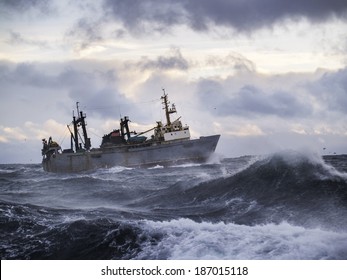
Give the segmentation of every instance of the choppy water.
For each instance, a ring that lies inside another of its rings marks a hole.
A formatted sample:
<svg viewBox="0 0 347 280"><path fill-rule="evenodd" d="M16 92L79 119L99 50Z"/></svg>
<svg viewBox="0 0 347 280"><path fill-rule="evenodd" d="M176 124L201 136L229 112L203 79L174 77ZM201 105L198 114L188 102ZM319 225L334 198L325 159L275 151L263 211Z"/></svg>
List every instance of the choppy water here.
<svg viewBox="0 0 347 280"><path fill-rule="evenodd" d="M192 164L163 168L159 166L151 169L118 167L76 174L59 174L45 173L39 165L0 165L0 259L347 259L347 172L347 156L334 156L325 158L293 152L287 152L264 157L245 157L223 160L219 162L199 165Z"/></svg>

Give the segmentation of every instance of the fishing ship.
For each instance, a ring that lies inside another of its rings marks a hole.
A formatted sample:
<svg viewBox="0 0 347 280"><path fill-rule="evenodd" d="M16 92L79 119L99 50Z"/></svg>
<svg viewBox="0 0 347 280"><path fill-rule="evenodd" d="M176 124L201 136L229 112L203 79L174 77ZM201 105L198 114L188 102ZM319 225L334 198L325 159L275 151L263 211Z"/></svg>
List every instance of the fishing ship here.
<svg viewBox="0 0 347 280"><path fill-rule="evenodd" d="M165 90L161 99L166 118L166 125L161 121L157 121L154 127L141 133L137 133L130 130L129 124L130 120L128 116L120 118L120 127L103 136L101 144L99 148L92 148L91 144L91 140L88 136L86 121L86 115L82 110L80 112L77 101L77 117L73 112L73 119L71 124L67 126L71 136L71 144L69 149L62 149L60 145L49 137L50 140L42 139L43 148L42 153L43 158L42 163L43 169L48 172L63 173L79 172L101 168L108 168L118 166L135 167L165 166L191 162L206 162L214 152L219 141L220 135L201 136L200 138L192 139L190 133L189 126L183 126L180 117L171 122L171 115L177 113L175 104L170 104ZM149 138L143 135L150 132L154 132Z"/></svg>

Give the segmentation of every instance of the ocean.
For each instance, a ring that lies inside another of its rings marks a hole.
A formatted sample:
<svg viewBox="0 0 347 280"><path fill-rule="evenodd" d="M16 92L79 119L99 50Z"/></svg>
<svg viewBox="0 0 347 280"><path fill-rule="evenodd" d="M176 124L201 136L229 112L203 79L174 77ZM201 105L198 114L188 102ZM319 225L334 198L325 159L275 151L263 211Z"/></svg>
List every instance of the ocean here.
<svg viewBox="0 0 347 280"><path fill-rule="evenodd" d="M347 156L341 155L321 157L317 155L292 151L288 151L265 156L249 156L221 159L215 158L204 164L187 164L168 167L157 166L152 168L131 168L117 167L74 174L57 174L44 172L40 164L0 164L0 255L2 260L9 259L67 260L74 259L106 260L111 259L131 260L135 259L150 260L184 259L191 260L201 259L266 260L281 259L290 260L347 259Z"/></svg>

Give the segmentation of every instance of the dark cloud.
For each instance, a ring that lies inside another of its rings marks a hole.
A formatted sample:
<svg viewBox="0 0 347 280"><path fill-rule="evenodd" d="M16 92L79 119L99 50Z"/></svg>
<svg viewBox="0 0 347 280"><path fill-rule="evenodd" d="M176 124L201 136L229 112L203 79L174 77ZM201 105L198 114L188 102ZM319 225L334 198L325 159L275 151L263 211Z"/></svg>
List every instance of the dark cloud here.
<svg viewBox="0 0 347 280"><path fill-rule="evenodd" d="M287 19L297 19L302 17L314 22L322 22L333 16L345 18L346 20L347 2L343 0L333 0L329 1L323 0L290 0L286 1L270 0L265 0L261 1L257 0L235 1L222 0L210 1L206 0L202 1L187 0L187 1L182 0L182 5L189 16L189 20L192 27L197 30L204 30L208 29L209 23L232 27L238 31L250 31L265 27L270 27L274 24Z"/></svg>
<svg viewBox="0 0 347 280"><path fill-rule="evenodd" d="M81 104L81 108L84 108L89 114L93 114L104 117L118 118L120 111L127 112L131 110L131 102L118 90L117 85L115 85L109 81L109 77L110 73L94 72L83 71L74 69L67 69L58 76L57 79L67 89L70 99Z"/></svg>
<svg viewBox="0 0 347 280"><path fill-rule="evenodd" d="M137 64L137 66L144 70L146 69L155 70L171 70L175 69L180 70L186 70L189 68L189 64L188 60L183 57L179 48L171 48L171 49L168 55L164 56L160 56L157 58L153 60L147 58L143 58L141 62Z"/></svg>
<svg viewBox="0 0 347 280"><path fill-rule="evenodd" d="M201 103L213 114L217 116L240 116L252 119L264 116L275 116L284 119L289 119L298 118L302 120L307 119L326 120L330 121L338 116L347 114L347 67L336 71L327 71L322 73L320 77L312 78L304 77L292 77L288 74L276 77L259 77L256 79L251 78L257 73L251 73L236 85L236 81L243 78L231 77L219 80L205 79L200 81L197 86L197 95ZM252 84L246 80L252 81Z"/></svg>
<svg viewBox="0 0 347 280"><path fill-rule="evenodd" d="M62 90L67 89L72 90L81 87L90 87L95 88L101 85L112 86L117 79L114 69L95 71L97 70L82 70L83 65L80 65L72 63L53 64L47 63L17 63L19 64L12 63L0 62L0 80L5 84L13 84L20 85L24 87L31 87L43 89L53 88Z"/></svg>
<svg viewBox="0 0 347 280"><path fill-rule="evenodd" d="M73 63L68 63L59 65L55 63L53 71L50 64L21 63L17 64L0 62L0 81L2 102L13 105L5 108L6 112L1 112L0 116L4 113L10 115L7 110L13 110L14 107L21 108L31 117L36 117L36 114L29 113L35 108L38 112L45 110L45 106L51 105L55 107L61 106L59 110L70 116L72 106L77 102L80 102L80 106L87 111L89 115L105 118L118 118L121 113L132 115L138 114L141 117L142 112L140 108L133 105L132 101L127 98L118 88L117 70L112 69L95 70L95 66L73 65ZM45 112L50 116L49 112Z"/></svg>
<svg viewBox="0 0 347 280"><path fill-rule="evenodd" d="M166 0L162 1L148 0L150 1L136 0L119 0L115 1L111 0L105 0L103 6L104 9L108 17L117 21L121 21L126 29L139 34L142 32L160 32L167 31L172 26L182 23L184 16L180 1L175 2Z"/></svg>
<svg viewBox="0 0 347 280"><path fill-rule="evenodd" d="M312 115L312 109L310 104L301 102L299 98L289 92L278 89L279 90L269 90L268 92L255 86L245 85L236 92L233 92L224 87L223 83L209 80L204 80L199 83L197 91L201 103L205 105L214 115L224 116L235 115L250 118L254 118L264 116L275 116L286 119L286 118L305 117Z"/></svg>
<svg viewBox="0 0 347 280"><path fill-rule="evenodd" d="M290 0L286 1L270 0L265 0L261 1L257 0L232 1L228 0L178 0L174 2L167 0L149 0L145 1L137 0L104 0L103 7L108 17L121 22L126 29L133 33L141 34L141 32L145 32L150 33L167 31L171 27L184 24L189 26L193 29L199 31L206 31L213 25L229 27L237 31L244 32L250 32L265 27L270 27L277 23L290 19L296 20L301 18L305 18L313 22L323 22L333 17L347 19L347 2L344 0Z"/></svg>
<svg viewBox="0 0 347 280"><path fill-rule="evenodd" d="M0 78L4 84L14 84L26 87L49 88L53 88L61 85L55 80L54 76L50 76L43 72L39 71L35 65L31 63L21 63L17 64L11 64L7 65L2 63L2 71L0 71Z"/></svg>
<svg viewBox="0 0 347 280"><path fill-rule="evenodd" d="M2 11L2 13L12 14L13 13L21 13L31 11L36 11L40 13L41 14L46 14L51 13L54 9L52 2L53 1L45 0L1 0L0 3L0 11Z"/></svg>
<svg viewBox="0 0 347 280"><path fill-rule="evenodd" d="M117 38L122 38L129 32L138 36L150 33L151 34L161 34L170 30L172 26L182 23L182 8L180 4L176 5L174 2L166 1L154 2L156 1L130 0L131 1L117 0L115 1L111 0L109 1L104 1L102 8L103 12L100 14L96 13L93 17L86 17L82 12L82 16L74 26L66 33L67 37L78 41L79 49L83 49L93 43L100 41L107 36L103 34L103 24L108 24L114 22L114 21L122 23L122 27L114 30L108 35Z"/></svg>
<svg viewBox="0 0 347 280"><path fill-rule="evenodd" d="M103 22L102 20L98 20L87 18L82 18L78 20L78 22L67 32L66 33L66 37L69 39L73 39L75 42L76 46L76 50L82 50L86 48L92 44L92 43L101 41L103 40L102 29Z"/></svg>
<svg viewBox="0 0 347 280"><path fill-rule="evenodd" d="M255 72L256 70L256 66L253 62L242 55L238 53L234 52L230 52L226 57L211 56L207 57L207 65L216 66L224 66L231 67L237 71L244 72Z"/></svg>
<svg viewBox="0 0 347 280"><path fill-rule="evenodd" d="M25 38L18 32L10 31L9 33L10 37L8 41L9 44L14 45L28 45L37 46L41 48L48 48L49 46L47 42L42 40L38 40Z"/></svg>
<svg viewBox="0 0 347 280"><path fill-rule="evenodd" d="M323 101L323 104L326 106L327 112L335 111L339 111L347 114L347 68L343 68L335 72L330 72L326 73L322 76L320 80L313 84L310 84L310 90L314 93L316 97Z"/></svg>
<svg viewBox="0 0 347 280"><path fill-rule="evenodd" d="M0 112L0 119L8 126L14 126L21 125L27 121L33 121L38 122L49 118L51 113L57 108L57 103L65 98L63 89L54 76L47 75L45 71L40 71L35 65L27 63L14 64L12 63L4 63L0 61L0 72L1 100L2 104ZM64 110L64 108L59 108L60 110Z"/></svg>
<svg viewBox="0 0 347 280"><path fill-rule="evenodd" d="M314 23L324 22L332 18L347 19L347 1L343 0L289 0L285 1L271 0L247 0L241 1L219 0L179 0L175 1L163 0L103 0L102 11L95 11L93 16L86 16L88 6L81 9L81 17L66 34L68 38L73 40L77 50L84 49L94 42L100 42L108 36L120 38L129 33L135 36L169 34L174 27L184 25L198 32L209 31L216 26L221 26L237 32L246 33L251 33L262 28L270 28L279 23L284 23L288 20L298 20L304 18ZM107 34L103 27L113 22L120 23L121 27L117 26L111 33Z"/></svg>

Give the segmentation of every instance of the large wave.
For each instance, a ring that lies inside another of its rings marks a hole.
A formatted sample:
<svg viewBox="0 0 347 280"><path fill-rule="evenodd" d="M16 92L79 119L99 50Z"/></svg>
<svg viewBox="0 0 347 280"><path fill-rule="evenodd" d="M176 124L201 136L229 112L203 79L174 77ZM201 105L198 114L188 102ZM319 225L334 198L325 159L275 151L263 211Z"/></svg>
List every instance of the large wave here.
<svg viewBox="0 0 347 280"><path fill-rule="evenodd" d="M1 204L1 210L7 213L1 220L1 239L7 241L0 244L1 259L347 259L347 232L338 232L316 228L309 229L284 222L278 224L270 223L250 226L231 223L196 222L190 219L175 219L168 221L152 221L148 220L130 221L120 221L115 218L105 217L100 217L102 213L96 213L74 212L39 208L28 205L24 206L6 205Z"/></svg>
<svg viewBox="0 0 347 280"><path fill-rule="evenodd" d="M231 222L239 224L253 225L261 223L271 223L290 222L296 225L311 227L325 227L336 230L347 228L347 180L346 174L338 171L318 157L310 157L306 155L291 152L276 154L258 160L248 167L233 175L205 181L194 185L184 181L180 181L167 188L140 199L136 204L150 211L159 218L181 217L188 218L198 221Z"/></svg>
<svg viewBox="0 0 347 280"><path fill-rule="evenodd" d="M347 180L345 159L340 157L324 158L306 153L284 152L264 157L249 157L234 159L226 159L218 163L203 165L188 165L165 168L138 169L116 168L73 174L58 175L43 173L39 166L1 166L0 175L1 188L0 201L0 254L2 259L217 259L347 259Z"/></svg>

